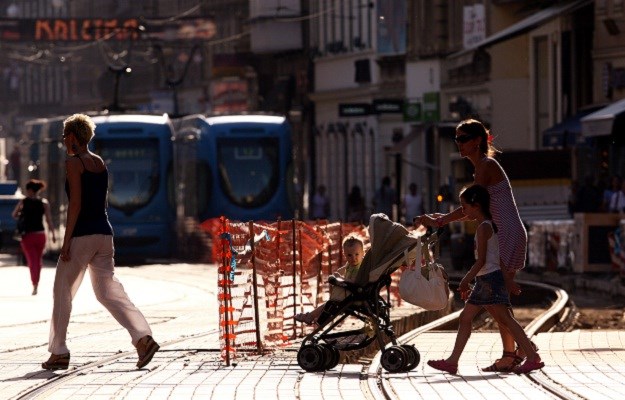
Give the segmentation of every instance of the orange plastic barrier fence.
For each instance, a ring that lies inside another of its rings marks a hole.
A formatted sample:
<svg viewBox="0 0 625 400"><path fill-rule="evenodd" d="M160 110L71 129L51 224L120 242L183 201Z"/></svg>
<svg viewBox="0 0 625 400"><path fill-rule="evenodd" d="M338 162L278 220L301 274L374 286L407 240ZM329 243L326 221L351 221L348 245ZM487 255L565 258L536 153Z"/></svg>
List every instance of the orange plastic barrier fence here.
<svg viewBox="0 0 625 400"><path fill-rule="evenodd" d="M329 298L328 276L344 264L341 246L343 239L350 234L360 235L368 247L368 233L366 227L360 224L320 221L299 221L295 220L268 222L231 222L223 218L206 220L200 226L213 238L212 259L219 264L220 339L223 358L229 363L240 352L246 353L271 351L289 344L291 340L308 332L313 328L295 322L294 317L297 313L310 311ZM390 291L393 305L398 305L400 300L396 286L398 276L393 279Z"/></svg>

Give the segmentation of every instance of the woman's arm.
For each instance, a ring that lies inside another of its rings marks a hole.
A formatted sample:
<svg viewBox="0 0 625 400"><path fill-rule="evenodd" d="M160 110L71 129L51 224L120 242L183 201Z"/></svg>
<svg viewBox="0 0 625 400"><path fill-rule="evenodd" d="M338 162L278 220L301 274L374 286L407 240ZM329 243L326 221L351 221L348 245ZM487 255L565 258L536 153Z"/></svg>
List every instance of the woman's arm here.
<svg viewBox="0 0 625 400"><path fill-rule="evenodd" d="M464 220L466 217L462 211L461 206L449 213L445 214L440 213L430 214L426 214L415 218L414 222L416 226L423 225L435 227L441 227L451 222L457 221Z"/></svg>
<svg viewBox="0 0 625 400"><path fill-rule="evenodd" d="M12 213L12 217L15 219L17 219L23 207L23 200L20 200L16 205Z"/></svg>
<svg viewBox="0 0 625 400"><path fill-rule="evenodd" d="M70 244L73 233L81 208L81 181L82 165L78 159L71 158L66 161L66 170L70 196L67 214L66 226L60 258L64 261L70 261Z"/></svg>
<svg viewBox="0 0 625 400"><path fill-rule="evenodd" d="M52 222L50 208L48 201L44 199L43 202L45 219L49 230L51 234L52 240L54 242L56 242L56 237L53 223Z"/></svg>

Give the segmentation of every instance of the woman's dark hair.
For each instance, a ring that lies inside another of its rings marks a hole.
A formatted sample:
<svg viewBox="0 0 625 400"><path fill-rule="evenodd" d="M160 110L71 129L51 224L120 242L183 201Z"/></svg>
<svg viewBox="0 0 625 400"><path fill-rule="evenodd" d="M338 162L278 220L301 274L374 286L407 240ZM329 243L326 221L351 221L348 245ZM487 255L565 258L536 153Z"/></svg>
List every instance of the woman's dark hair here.
<svg viewBox="0 0 625 400"><path fill-rule="evenodd" d="M31 190L35 193L39 193L38 192L46 187L46 185L44 181L33 179L32 179L27 182L26 187L27 190Z"/></svg>
<svg viewBox="0 0 625 400"><path fill-rule="evenodd" d="M456 132L460 131L467 135L471 137L481 137L482 139L480 143L480 151L490 157L494 156L494 155L500 151L494 147L491 143L492 139L492 135L480 121L473 119L467 119L459 123L456 128Z"/></svg>
<svg viewBox="0 0 625 400"><path fill-rule="evenodd" d="M475 184L470 186L463 189L460 194L460 198L464 200L467 204L472 205L477 204L480 208L482 212L487 219L492 220L492 215L490 211L490 196L487 189L480 185ZM495 232L497 232L497 228L493 221L493 228Z"/></svg>

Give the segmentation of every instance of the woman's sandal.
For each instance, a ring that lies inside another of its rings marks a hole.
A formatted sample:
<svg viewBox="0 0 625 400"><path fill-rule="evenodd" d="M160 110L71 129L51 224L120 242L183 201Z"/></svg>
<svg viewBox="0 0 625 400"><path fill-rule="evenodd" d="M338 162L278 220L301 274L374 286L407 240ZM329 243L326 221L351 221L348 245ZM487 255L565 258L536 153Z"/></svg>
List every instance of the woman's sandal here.
<svg viewBox="0 0 625 400"><path fill-rule="evenodd" d="M456 364L451 363L445 360L430 360L426 362L429 366L435 369L455 375L457 374L458 369L458 365Z"/></svg>
<svg viewBox="0 0 625 400"><path fill-rule="evenodd" d="M527 360L522 364L514 368L513 372L517 374L526 374L533 371L538 370L543 368L545 364L539 359L536 361Z"/></svg>
<svg viewBox="0 0 625 400"><path fill-rule="evenodd" d="M504 351L502 357L498 359L491 365L482 369L482 371L487 372L511 372L518 366L523 362L523 358L519 357L516 352L512 352ZM510 359L510 361L506 363L501 363L506 359Z"/></svg>
<svg viewBox="0 0 625 400"><path fill-rule="evenodd" d="M51 354L50 358L46 361L41 364L41 368L48 370L64 370L68 369L70 360L70 353L66 353L58 355Z"/></svg>
<svg viewBox="0 0 625 400"><path fill-rule="evenodd" d="M519 357L523 359L527 358L526 357L525 353L518 345L515 350L515 354ZM538 346L532 341L530 341L530 343L533 348L535 352L538 352Z"/></svg>
<svg viewBox="0 0 625 400"><path fill-rule="evenodd" d="M151 336L147 335L139 340L136 346L137 350L138 356L137 368L142 368L148 364L152 359L154 355L159 349L160 347L154 340Z"/></svg>

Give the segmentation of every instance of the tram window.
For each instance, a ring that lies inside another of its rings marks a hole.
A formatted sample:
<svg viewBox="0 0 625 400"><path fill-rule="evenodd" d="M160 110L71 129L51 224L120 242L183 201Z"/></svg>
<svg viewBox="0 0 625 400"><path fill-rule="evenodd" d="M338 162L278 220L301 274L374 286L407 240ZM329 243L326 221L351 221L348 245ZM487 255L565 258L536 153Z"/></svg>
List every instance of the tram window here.
<svg viewBox="0 0 625 400"><path fill-rule="evenodd" d="M280 174L278 141L274 139L248 140L242 145L240 140L232 139L220 139L217 144L218 158L218 168L221 188L227 197L234 203L243 207L256 207L266 204L276 191L280 180L278 175Z"/></svg>
<svg viewBox="0 0 625 400"><path fill-rule="evenodd" d="M125 212L131 212L147 204L156 193L160 182L159 164L160 166L158 143L157 139L141 139L133 138L131 146L128 140L121 139L107 140L99 140L95 142L96 150L107 164L109 171L109 205Z"/></svg>

